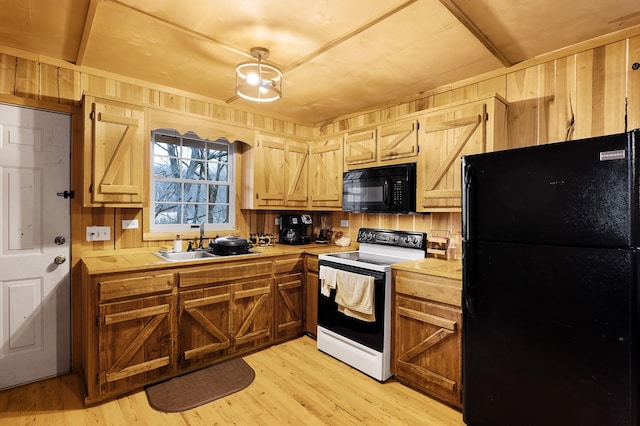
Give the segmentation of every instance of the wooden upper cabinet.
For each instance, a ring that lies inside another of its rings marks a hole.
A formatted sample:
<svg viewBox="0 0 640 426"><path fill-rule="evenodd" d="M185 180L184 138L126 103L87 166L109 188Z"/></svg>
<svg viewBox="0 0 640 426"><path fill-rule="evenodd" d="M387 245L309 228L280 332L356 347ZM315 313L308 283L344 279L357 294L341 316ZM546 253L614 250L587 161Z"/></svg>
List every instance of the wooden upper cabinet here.
<svg viewBox="0 0 640 426"><path fill-rule="evenodd" d="M351 132L345 135L344 143L345 147L344 161L346 170L394 164L415 161L418 154L418 122L416 118L408 120L400 120L380 125L373 129Z"/></svg>
<svg viewBox="0 0 640 426"><path fill-rule="evenodd" d="M306 208L308 204L308 173L309 161L308 144L303 141L297 141L269 135L259 135L256 146L247 150L243 165L243 179L246 179L245 186L247 193L243 195L243 208Z"/></svg>
<svg viewBox="0 0 640 426"><path fill-rule="evenodd" d="M145 166L147 141L145 137L145 114L142 108L107 100L97 99L86 95L83 103L85 124L84 137L84 206L93 206L142 207L144 195L143 175L149 167Z"/></svg>
<svg viewBox="0 0 640 426"><path fill-rule="evenodd" d="M506 119L507 111L506 103L495 97L441 109L423 115L420 120L417 190L417 212L461 211L461 193L462 185L461 160L462 156L508 148Z"/></svg>
<svg viewBox="0 0 640 426"><path fill-rule="evenodd" d="M357 165L360 167L366 167L367 164L376 162L378 158L377 155L377 134L376 129L367 129L369 130L358 131L346 134L344 141L345 146L344 161L347 166Z"/></svg>
<svg viewBox="0 0 640 426"><path fill-rule="evenodd" d="M416 158L418 154L418 121L414 118L413 120L399 121L379 126L378 132L379 142L379 158L381 162L390 161L400 159L404 161L411 161L410 158Z"/></svg>
<svg viewBox="0 0 640 426"><path fill-rule="evenodd" d="M309 179L310 185L310 208L335 209L342 209L343 149L343 140L342 136L313 141L310 146L310 174Z"/></svg>
<svg viewBox="0 0 640 426"><path fill-rule="evenodd" d="M257 153L252 166L255 171L254 185L256 202L257 206L284 206L285 202L285 175L284 170L286 161L285 158L285 140L281 138L260 135L255 149Z"/></svg>

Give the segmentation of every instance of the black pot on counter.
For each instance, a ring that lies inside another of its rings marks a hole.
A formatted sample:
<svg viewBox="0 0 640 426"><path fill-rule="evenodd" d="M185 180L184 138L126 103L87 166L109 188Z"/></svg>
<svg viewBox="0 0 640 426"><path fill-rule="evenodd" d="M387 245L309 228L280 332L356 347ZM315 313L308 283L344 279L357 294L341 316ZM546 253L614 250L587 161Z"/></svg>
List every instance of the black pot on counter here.
<svg viewBox="0 0 640 426"><path fill-rule="evenodd" d="M227 236L225 237L219 237L214 240L210 245L215 255L219 255L223 256L243 254L249 253L249 243L247 239L242 238L235 236Z"/></svg>

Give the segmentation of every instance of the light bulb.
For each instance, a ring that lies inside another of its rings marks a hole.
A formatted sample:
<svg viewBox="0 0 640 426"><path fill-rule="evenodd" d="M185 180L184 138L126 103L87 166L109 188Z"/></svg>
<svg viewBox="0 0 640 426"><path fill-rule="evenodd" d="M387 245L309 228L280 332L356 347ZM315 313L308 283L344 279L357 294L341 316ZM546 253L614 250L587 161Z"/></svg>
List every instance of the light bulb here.
<svg viewBox="0 0 640 426"><path fill-rule="evenodd" d="M264 94L268 93L268 89L263 85L262 84L259 88L259 92L263 94Z"/></svg>
<svg viewBox="0 0 640 426"><path fill-rule="evenodd" d="M258 75L255 73L250 73L249 75L248 73L246 80L248 84L252 85L256 85L258 84L260 79Z"/></svg>

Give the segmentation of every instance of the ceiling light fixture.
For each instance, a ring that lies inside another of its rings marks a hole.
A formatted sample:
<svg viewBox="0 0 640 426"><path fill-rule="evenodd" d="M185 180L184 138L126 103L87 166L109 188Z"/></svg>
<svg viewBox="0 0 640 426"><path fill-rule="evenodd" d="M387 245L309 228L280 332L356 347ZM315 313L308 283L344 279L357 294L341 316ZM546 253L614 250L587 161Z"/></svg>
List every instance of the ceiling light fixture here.
<svg viewBox="0 0 640 426"><path fill-rule="evenodd" d="M268 58L270 52L268 49L260 47L253 47L250 52L257 61L244 62L237 65L236 70L236 94L241 97L248 100L258 102L271 102L281 98L282 90L282 73L278 68L262 61Z"/></svg>

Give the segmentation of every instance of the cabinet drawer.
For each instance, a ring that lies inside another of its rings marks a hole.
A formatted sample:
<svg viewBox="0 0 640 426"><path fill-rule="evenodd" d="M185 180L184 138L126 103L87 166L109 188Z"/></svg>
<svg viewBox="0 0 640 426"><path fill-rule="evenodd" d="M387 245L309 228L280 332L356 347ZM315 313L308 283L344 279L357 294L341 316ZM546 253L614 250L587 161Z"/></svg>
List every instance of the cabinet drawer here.
<svg viewBox="0 0 640 426"><path fill-rule="evenodd" d="M396 293L410 295L429 300L440 302L459 307L461 306L461 281L453 279L402 271L398 271L395 276L395 289Z"/></svg>
<svg viewBox="0 0 640 426"><path fill-rule="evenodd" d="M307 270L311 272L317 272L319 271L318 262L318 257L316 256L307 256L306 263L307 261Z"/></svg>
<svg viewBox="0 0 640 426"><path fill-rule="evenodd" d="M99 280L99 292L100 300L108 300L126 297L162 292L171 291L174 283L174 274L161 274L110 280L111 279Z"/></svg>
<svg viewBox="0 0 640 426"><path fill-rule="evenodd" d="M303 261L301 257L294 257L296 258L280 259L274 261L275 269L275 274L282 274L298 272L303 272Z"/></svg>
<svg viewBox="0 0 640 426"><path fill-rule="evenodd" d="M226 282L238 279L268 275L272 274L273 269L273 265L271 261L260 261L258 262L244 263L224 266L220 265L203 269L181 272L179 274L179 287L188 287L222 282Z"/></svg>

